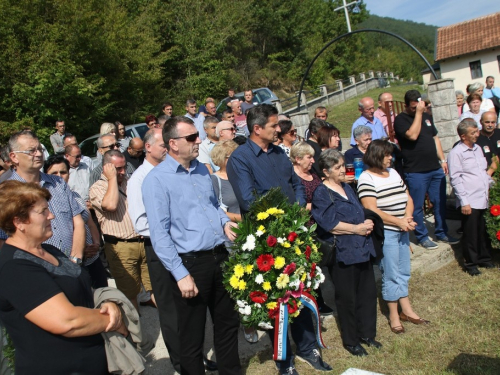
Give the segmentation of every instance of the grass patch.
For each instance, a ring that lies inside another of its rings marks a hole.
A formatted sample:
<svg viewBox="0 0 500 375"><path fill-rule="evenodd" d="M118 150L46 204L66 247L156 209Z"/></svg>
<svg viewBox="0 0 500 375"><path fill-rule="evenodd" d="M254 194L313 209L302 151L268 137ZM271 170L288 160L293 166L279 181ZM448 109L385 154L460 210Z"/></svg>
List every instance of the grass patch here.
<svg viewBox="0 0 500 375"><path fill-rule="evenodd" d="M410 298L415 311L424 318L430 320L431 324L425 327L413 325L409 323L405 323L406 334L396 335L390 331L385 314L385 305L382 301L382 313L379 305L378 313L377 338L384 346L381 350L368 348L369 356L364 358L352 357L342 346L339 330L335 319L327 320L323 337L329 349L323 351L323 359L333 367L332 374L340 374L352 367L385 374L401 374L416 375L426 374L495 375L500 374L500 308L499 304L500 290L500 273L498 269L484 270L481 276L473 278L463 272L455 261L433 273L411 275L410 284ZM250 360L246 374L252 375L276 374L271 351L265 353L261 353ZM310 374L314 372L310 367L296 360L297 371L301 374ZM496 261L500 261L500 256L496 255Z"/></svg>
<svg viewBox="0 0 500 375"><path fill-rule="evenodd" d="M393 99L397 101L403 101L405 93L409 90L414 89L421 91L420 85L395 85L388 88L378 88L370 90L364 94L355 97L350 99L345 102L335 106L328 106L329 113L328 120L339 129L342 137L349 137L354 121L360 116L360 112L358 110L358 103L360 99L367 96L373 98L375 102L375 106L377 109L377 99L379 95L384 92L389 92L393 95Z"/></svg>

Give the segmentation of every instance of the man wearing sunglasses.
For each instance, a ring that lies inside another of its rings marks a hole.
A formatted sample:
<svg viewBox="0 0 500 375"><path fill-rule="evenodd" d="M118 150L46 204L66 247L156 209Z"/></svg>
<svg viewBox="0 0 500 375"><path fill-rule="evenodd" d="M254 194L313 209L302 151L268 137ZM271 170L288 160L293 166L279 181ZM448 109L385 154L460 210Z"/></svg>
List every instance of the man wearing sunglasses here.
<svg viewBox="0 0 500 375"><path fill-rule="evenodd" d="M227 239L234 240L235 236L231 229L236 226L219 206L207 168L196 159L199 153L200 137L192 120L183 116L168 119L163 129L163 139L168 151L166 159L148 173L142 185L143 201L145 206L153 248L164 267L169 271L175 281L172 292L178 315L178 328L180 344L180 356L181 374L201 374L205 372L203 361L203 346L207 306L214 324L215 350L220 374L241 374L241 368L238 353L238 336L239 318L232 301L222 283L222 266L229 256L224 244ZM161 304L163 298L158 295L159 309L163 308Z"/></svg>
<svg viewBox="0 0 500 375"><path fill-rule="evenodd" d="M91 173L89 183L89 188L97 181L98 181L102 173L103 169L102 161L102 157L107 151L115 149L119 150L120 145L117 141L115 135L111 134L106 134L99 137L97 141L98 153L101 157L94 161L94 167ZM131 176L135 170L134 166L128 162L126 164L126 173L127 177Z"/></svg>

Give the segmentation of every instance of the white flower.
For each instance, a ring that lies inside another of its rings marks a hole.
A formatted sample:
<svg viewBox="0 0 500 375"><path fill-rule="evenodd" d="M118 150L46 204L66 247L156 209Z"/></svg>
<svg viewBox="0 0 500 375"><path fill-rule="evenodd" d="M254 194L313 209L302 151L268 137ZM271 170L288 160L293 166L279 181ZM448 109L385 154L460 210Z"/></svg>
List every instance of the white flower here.
<svg viewBox="0 0 500 375"><path fill-rule="evenodd" d="M308 228L304 226L301 226L300 229L305 232L308 232Z"/></svg>
<svg viewBox="0 0 500 375"><path fill-rule="evenodd" d="M297 224L297 220L294 220L294 224Z"/></svg>
<svg viewBox="0 0 500 375"><path fill-rule="evenodd" d="M255 245L256 237L251 234L247 236L245 244L242 246L242 250L245 251L249 251L255 249Z"/></svg>
<svg viewBox="0 0 500 375"><path fill-rule="evenodd" d="M237 299L237 304L240 308L244 308L247 304L247 302L246 301L238 300Z"/></svg>
<svg viewBox="0 0 500 375"><path fill-rule="evenodd" d="M273 327L272 325L266 322L261 322L258 324L258 328L259 327L266 330L272 329Z"/></svg>
<svg viewBox="0 0 500 375"><path fill-rule="evenodd" d="M260 285L261 284L264 282L263 276L262 274L258 274L255 279L255 282Z"/></svg>
<svg viewBox="0 0 500 375"><path fill-rule="evenodd" d="M250 315L251 313L251 307L248 305L247 305L244 307L239 309L240 314L245 315Z"/></svg>
<svg viewBox="0 0 500 375"><path fill-rule="evenodd" d="M279 244L283 244L284 243L286 239L284 238L279 237L278 236L277 241Z"/></svg>
<svg viewBox="0 0 500 375"><path fill-rule="evenodd" d="M293 290L298 290L300 285L300 280L296 279L296 280L290 282L289 284L290 288L293 288Z"/></svg>
<svg viewBox="0 0 500 375"><path fill-rule="evenodd" d="M260 309L261 308L261 304L257 303L255 303L254 306Z"/></svg>
<svg viewBox="0 0 500 375"><path fill-rule="evenodd" d="M311 281L307 281L306 285L308 289L309 287L310 289L311 283Z"/></svg>
<svg viewBox="0 0 500 375"><path fill-rule="evenodd" d="M320 274L319 277L320 278L319 282L322 283L324 282L325 278L324 274Z"/></svg>
<svg viewBox="0 0 500 375"><path fill-rule="evenodd" d="M257 236L259 237L263 235L265 233L263 231L259 230L257 230L256 235Z"/></svg>
<svg viewBox="0 0 500 375"><path fill-rule="evenodd" d="M320 282L316 281L315 282L313 286L313 289L316 290L319 286Z"/></svg>

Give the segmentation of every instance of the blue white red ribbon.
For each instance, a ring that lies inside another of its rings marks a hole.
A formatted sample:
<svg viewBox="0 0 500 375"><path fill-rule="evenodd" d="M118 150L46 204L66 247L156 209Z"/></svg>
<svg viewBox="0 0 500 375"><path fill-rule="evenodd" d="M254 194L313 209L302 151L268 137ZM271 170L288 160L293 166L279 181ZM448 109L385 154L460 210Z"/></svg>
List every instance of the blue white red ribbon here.
<svg viewBox="0 0 500 375"><path fill-rule="evenodd" d="M276 315L275 321L274 354L273 356L274 360L281 361L285 360L287 356L287 347L288 325L288 305L280 302L279 307L279 314Z"/></svg>
<svg viewBox="0 0 500 375"><path fill-rule="evenodd" d="M279 303L279 314L277 314L275 318L274 347L274 352L273 359L279 361L285 360L287 356L287 351L288 319L288 304L284 303ZM321 333L321 323L317 303L314 297L306 292L302 292L300 299L303 305L312 311L315 325L315 332L318 345L321 348L327 348L323 341Z"/></svg>

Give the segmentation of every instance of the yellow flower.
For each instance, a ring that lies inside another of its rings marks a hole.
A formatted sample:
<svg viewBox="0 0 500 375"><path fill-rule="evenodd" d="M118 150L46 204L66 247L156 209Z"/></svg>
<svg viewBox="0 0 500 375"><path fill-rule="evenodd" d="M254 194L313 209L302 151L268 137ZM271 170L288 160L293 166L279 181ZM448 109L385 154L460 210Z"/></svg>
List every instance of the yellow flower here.
<svg viewBox="0 0 500 375"><path fill-rule="evenodd" d="M297 307L300 307L302 303L300 300L298 301L297 302Z"/></svg>
<svg viewBox="0 0 500 375"><path fill-rule="evenodd" d="M230 282L229 280L231 287L233 287L235 289L237 289L239 285L239 278L234 275L230 278Z"/></svg>
<svg viewBox="0 0 500 375"><path fill-rule="evenodd" d="M254 266L252 265L246 265L245 269L245 273L250 274L252 273Z"/></svg>
<svg viewBox="0 0 500 375"><path fill-rule="evenodd" d="M240 264L236 264L234 268L234 275L239 278L241 278L244 274L245 270L243 266Z"/></svg>
<svg viewBox="0 0 500 375"><path fill-rule="evenodd" d="M275 216L277 214L284 214L284 211L281 209L277 209L276 212Z"/></svg>
<svg viewBox="0 0 500 375"><path fill-rule="evenodd" d="M281 274L278 278L276 282L276 284L279 289L283 289L284 288L288 285L289 281L289 275L285 274Z"/></svg>
<svg viewBox="0 0 500 375"><path fill-rule="evenodd" d="M305 242L303 241L301 241L301 240L297 238L295 242L297 245L301 245Z"/></svg>
<svg viewBox="0 0 500 375"><path fill-rule="evenodd" d="M257 218L258 222L260 220L264 220L268 218L269 216L269 214L265 212L261 212L257 214Z"/></svg>
<svg viewBox="0 0 500 375"><path fill-rule="evenodd" d="M286 241L281 245L286 248L290 248L291 246L292 245L288 242Z"/></svg>
<svg viewBox="0 0 500 375"><path fill-rule="evenodd" d="M266 304L266 307L270 310L274 309L278 306L277 302L270 302Z"/></svg>
<svg viewBox="0 0 500 375"><path fill-rule="evenodd" d="M313 243L312 246L311 246L314 251L317 252L318 249L317 248L316 244Z"/></svg>
<svg viewBox="0 0 500 375"><path fill-rule="evenodd" d="M278 209L275 207L271 208L270 208L265 212L268 213L270 215L275 215L277 213Z"/></svg>
<svg viewBox="0 0 500 375"><path fill-rule="evenodd" d="M300 310L296 310L294 313L290 314L290 317L295 318L300 314Z"/></svg>
<svg viewBox="0 0 500 375"><path fill-rule="evenodd" d="M295 252L297 255L301 255L302 254L300 249L297 247L295 247Z"/></svg>
<svg viewBox="0 0 500 375"><path fill-rule="evenodd" d="M305 273L303 273L301 277L301 281L304 282L305 282L306 278L307 278L307 274Z"/></svg>
<svg viewBox="0 0 500 375"><path fill-rule="evenodd" d="M279 256L275 258L274 268L276 269L280 269L284 267L286 261L284 257Z"/></svg>
<svg viewBox="0 0 500 375"><path fill-rule="evenodd" d="M246 282L245 282L242 280L239 281L238 289L241 290L245 290L246 288Z"/></svg>
<svg viewBox="0 0 500 375"><path fill-rule="evenodd" d="M257 230L263 232L261 233L265 233L266 231L264 226L262 225L260 225Z"/></svg>
<svg viewBox="0 0 500 375"><path fill-rule="evenodd" d="M267 281L265 281L262 285L263 290L267 291L271 290L271 283Z"/></svg>

